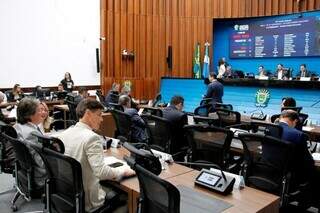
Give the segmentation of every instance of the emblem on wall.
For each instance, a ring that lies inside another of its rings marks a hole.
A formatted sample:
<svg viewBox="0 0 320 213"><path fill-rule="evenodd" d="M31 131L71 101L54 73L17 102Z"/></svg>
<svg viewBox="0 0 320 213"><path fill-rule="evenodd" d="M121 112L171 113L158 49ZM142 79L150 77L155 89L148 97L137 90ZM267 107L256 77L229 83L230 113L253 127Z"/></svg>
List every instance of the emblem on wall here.
<svg viewBox="0 0 320 213"><path fill-rule="evenodd" d="M268 89L261 89L257 90L255 97L255 106L260 107L267 107L268 104L270 99L270 93Z"/></svg>

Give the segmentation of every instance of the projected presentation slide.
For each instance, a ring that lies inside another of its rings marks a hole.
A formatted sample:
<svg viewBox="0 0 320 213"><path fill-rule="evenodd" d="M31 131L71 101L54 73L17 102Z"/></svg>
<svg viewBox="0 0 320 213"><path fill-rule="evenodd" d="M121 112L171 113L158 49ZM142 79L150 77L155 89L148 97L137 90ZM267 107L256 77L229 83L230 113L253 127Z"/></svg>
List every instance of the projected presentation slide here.
<svg viewBox="0 0 320 213"><path fill-rule="evenodd" d="M240 22L234 24L230 37L230 58L252 58L275 57L285 57L320 56L320 16L315 16L311 17L296 18L270 19L266 19L262 21L246 20L238 21Z"/></svg>

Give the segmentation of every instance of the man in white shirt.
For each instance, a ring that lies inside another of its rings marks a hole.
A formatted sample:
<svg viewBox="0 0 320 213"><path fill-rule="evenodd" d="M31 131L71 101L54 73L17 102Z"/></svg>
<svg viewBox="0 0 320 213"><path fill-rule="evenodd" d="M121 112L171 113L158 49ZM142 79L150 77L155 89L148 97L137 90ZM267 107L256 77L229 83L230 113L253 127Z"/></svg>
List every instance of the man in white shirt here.
<svg viewBox="0 0 320 213"><path fill-rule="evenodd" d="M102 111L104 108L98 101L91 99L83 99L78 105L76 111L80 121L74 126L61 133L58 137L64 142L65 148L65 154L75 159L80 162L82 169L82 175L85 194L85 207L86 211L103 205L105 201L106 192L99 182L101 180L118 180L124 176L131 176L135 172L128 167L118 168L112 168L105 163L101 137L93 131L98 129L103 119L102 116Z"/></svg>

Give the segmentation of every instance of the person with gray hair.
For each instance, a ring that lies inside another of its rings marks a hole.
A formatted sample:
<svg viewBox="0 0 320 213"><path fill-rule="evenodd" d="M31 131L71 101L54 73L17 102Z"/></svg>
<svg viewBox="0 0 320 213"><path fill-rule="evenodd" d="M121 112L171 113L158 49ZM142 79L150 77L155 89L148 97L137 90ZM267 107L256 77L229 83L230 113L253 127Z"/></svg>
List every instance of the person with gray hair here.
<svg viewBox="0 0 320 213"><path fill-rule="evenodd" d="M34 160L34 168L35 172L34 173L35 183L37 187L42 188L45 184L45 180L47 176L47 172L43 161L39 154L32 148L30 147L30 143L38 143L38 138L34 135L43 135L38 126L43 120L43 107L40 103L40 101L34 98L30 98L26 97L21 100L18 104L17 109L17 122L14 127L18 134L18 138L26 144Z"/></svg>
<svg viewBox="0 0 320 213"><path fill-rule="evenodd" d="M119 99L119 104L124 107L124 112L130 116L131 117L132 127L132 140L134 140L129 142L147 142L148 136L147 138L146 129L146 125L143 119L139 116L138 112L135 108L131 108L131 98L127 95L121 95Z"/></svg>
<svg viewBox="0 0 320 213"><path fill-rule="evenodd" d="M99 135L93 131L98 130L103 119L102 116L103 105L96 100L90 99L83 99L78 105L76 109L77 116L79 117L79 121L76 125L69 128L60 134L58 137L65 144L65 155L69 156L77 160L81 164L84 190L85 194L85 208L87 212L92 209L103 205L104 203L109 201L105 195L113 188L107 188L100 185L100 180L118 180L125 176L129 176L134 174L133 170L126 166L115 168L110 167L104 160L103 145L102 147L103 141ZM120 210L115 212L123 212Z"/></svg>

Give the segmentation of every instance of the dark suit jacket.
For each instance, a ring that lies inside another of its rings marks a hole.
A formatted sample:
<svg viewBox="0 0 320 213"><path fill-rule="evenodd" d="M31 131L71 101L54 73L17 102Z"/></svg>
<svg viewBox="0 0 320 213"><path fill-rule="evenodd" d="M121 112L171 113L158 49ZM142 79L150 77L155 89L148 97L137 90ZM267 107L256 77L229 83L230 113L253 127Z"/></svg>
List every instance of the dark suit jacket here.
<svg viewBox="0 0 320 213"><path fill-rule="evenodd" d="M163 118L165 118L170 121L170 122L172 126L172 152L178 152L180 148L188 145L187 142L184 137L183 126L188 124L187 114L184 113L178 110L175 106L171 105L162 110L163 112Z"/></svg>
<svg viewBox="0 0 320 213"><path fill-rule="evenodd" d="M126 113L129 115L130 115L132 124L132 137L135 143L136 142L146 142L147 138L147 135L145 129L146 129L146 125L144 121L138 114L137 110L132 108L125 108L124 111Z"/></svg>
<svg viewBox="0 0 320 213"><path fill-rule="evenodd" d="M310 72L306 70L305 73L305 75L303 76L302 75L301 71L298 72L297 77L306 77L311 77Z"/></svg>
<svg viewBox="0 0 320 213"><path fill-rule="evenodd" d="M212 102L211 102L214 108L217 102L220 103L222 103L222 98L224 94L224 88L222 84L218 81L214 81L208 85L207 92L204 98L212 98Z"/></svg>
<svg viewBox="0 0 320 213"><path fill-rule="evenodd" d="M314 165L314 161L309 151L308 152L306 137L303 132L298 130L294 128L289 127L286 123L280 122L279 124L283 129L282 140L284 140L292 143L295 144L295 152L293 162L293 171L296 177L298 182L304 182L308 180L310 180L313 175L315 167Z"/></svg>
<svg viewBox="0 0 320 213"><path fill-rule="evenodd" d="M119 92L110 90L106 96L105 99L105 104L108 106L109 103L113 103L118 104L119 96Z"/></svg>

